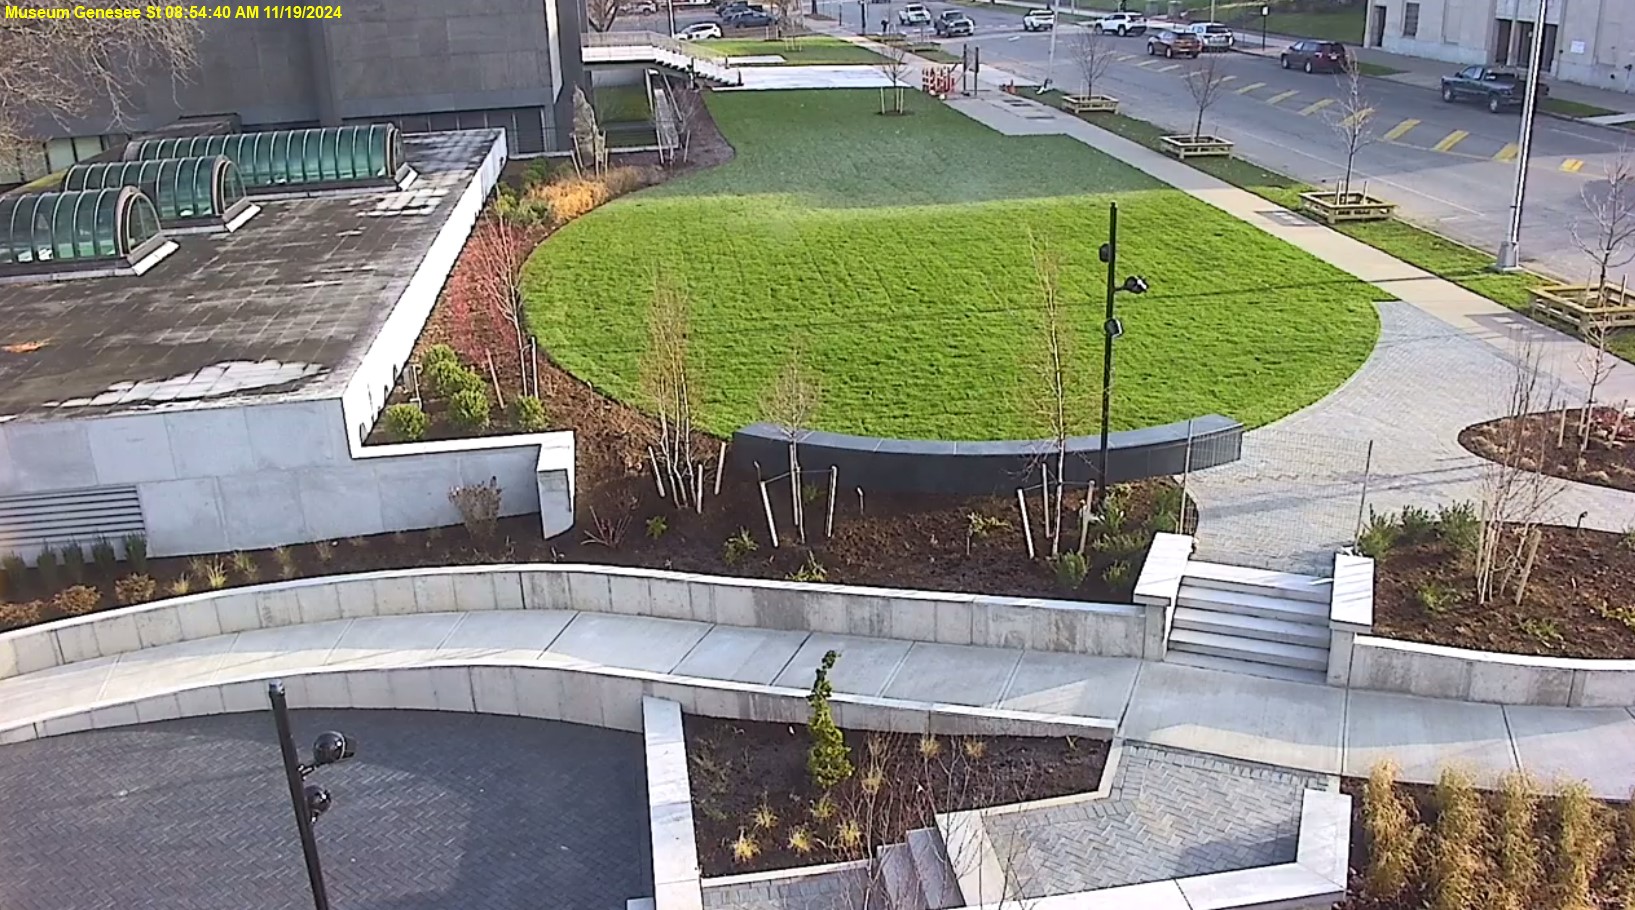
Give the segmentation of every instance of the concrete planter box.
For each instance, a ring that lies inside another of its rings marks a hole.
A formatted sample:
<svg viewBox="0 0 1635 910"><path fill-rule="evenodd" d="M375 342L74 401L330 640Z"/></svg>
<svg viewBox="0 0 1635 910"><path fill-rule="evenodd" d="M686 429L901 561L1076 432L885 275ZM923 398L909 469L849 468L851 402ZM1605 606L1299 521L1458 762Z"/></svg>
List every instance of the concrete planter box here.
<svg viewBox="0 0 1635 910"><path fill-rule="evenodd" d="M1530 309L1535 316L1543 316L1571 326L1582 332L1599 322L1608 328L1635 327L1635 292L1610 284L1598 289L1590 285L1548 285L1533 289Z"/></svg>
<svg viewBox="0 0 1635 910"><path fill-rule="evenodd" d="M1230 157L1234 143L1221 137L1210 135L1194 136L1162 136L1160 140L1166 153L1183 160L1192 157Z"/></svg>
<svg viewBox="0 0 1635 910"><path fill-rule="evenodd" d="M1117 98L1099 95L1065 95L1062 100L1062 109L1074 114L1089 113L1107 113L1116 112L1119 103Z"/></svg>
<svg viewBox="0 0 1635 910"><path fill-rule="evenodd" d="M1361 192L1316 191L1300 194L1301 209L1327 224L1345 222L1386 220L1394 214L1396 205Z"/></svg>

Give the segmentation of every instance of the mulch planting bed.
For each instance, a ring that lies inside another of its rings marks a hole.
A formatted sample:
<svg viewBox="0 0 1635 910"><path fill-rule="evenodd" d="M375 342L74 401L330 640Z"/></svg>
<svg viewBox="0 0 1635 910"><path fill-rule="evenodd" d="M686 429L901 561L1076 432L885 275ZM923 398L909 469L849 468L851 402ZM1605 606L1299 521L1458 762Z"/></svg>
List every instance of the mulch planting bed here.
<svg viewBox="0 0 1635 910"><path fill-rule="evenodd" d="M1519 445L1522 454L1519 466L1556 477L1635 492L1635 414L1625 415L1617 408L1597 407L1588 423L1589 444L1580 452L1582 438L1578 431L1583 413L1582 409L1559 410L1501 419L1467 427L1459 435L1460 444L1474 454L1492 460L1502 460L1506 447Z"/></svg>
<svg viewBox="0 0 1635 910"><path fill-rule="evenodd" d="M1440 541L1394 547L1378 558L1376 569L1374 635L1421 642L1518 654L1595 658L1635 658L1635 535L1544 526L1535 562L1519 606L1508 593L1483 606L1476 605L1474 573L1471 560Z"/></svg>
<svg viewBox="0 0 1635 910"><path fill-rule="evenodd" d="M935 826L933 814L1089 792L1098 787L1109 744L1086 739L1005 737L963 738L845 732L855 773L825 794L811 782L806 765L810 739L804 726L686 716L684 725L700 862L705 876L719 876L872 857L877 846L902 842L908 830Z"/></svg>

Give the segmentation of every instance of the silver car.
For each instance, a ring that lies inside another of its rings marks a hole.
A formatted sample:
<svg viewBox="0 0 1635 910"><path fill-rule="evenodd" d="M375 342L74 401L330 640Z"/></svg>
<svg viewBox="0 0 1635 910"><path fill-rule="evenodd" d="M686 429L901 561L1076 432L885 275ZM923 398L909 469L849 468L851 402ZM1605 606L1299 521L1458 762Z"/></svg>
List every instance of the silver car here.
<svg viewBox="0 0 1635 910"><path fill-rule="evenodd" d="M1206 51L1226 51L1235 45L1235 37L1231 29L1223 24L1211 22L1191 24L1188 29L1200 39Z"/></svg>

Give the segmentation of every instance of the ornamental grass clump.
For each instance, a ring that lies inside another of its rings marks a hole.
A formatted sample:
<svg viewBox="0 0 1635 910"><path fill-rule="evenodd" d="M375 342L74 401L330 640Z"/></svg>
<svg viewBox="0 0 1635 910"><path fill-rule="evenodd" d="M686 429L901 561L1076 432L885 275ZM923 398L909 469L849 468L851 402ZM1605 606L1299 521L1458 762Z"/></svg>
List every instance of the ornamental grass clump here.
<svg viewBox="0 0 1635 910"><path fill-rule="evenodd" d="M1429 873L1430 907L1434 910L1470 910L1481 905L1482 888L1486 884L1484 842L1484 809L1469 777L1457 769L1445 769L1433 790L1433 801L1437 813L1430 853Z"/></svg>
<svg viewBox="0 0 1635 910"><path fill-rule="evenodd" d="M1533 784L1524 774L1514 773L1504 776L1499 794L1493 842L1498 873L1492 897L1493 910L1528 910L1538 905L1537 892L1541 876L1541 866L1536 831L1539 799Z"/></svg>
<svg viewBox="0 0 1635 910"><path fill-rule="evenodd" d="M1374 766L1364 787L1363 800L1363 823L1367 841L1369 860L1364 879L1363 891L1369 898L1383 902L1394 900L1405 890L1414 867L1414 859L1422 831L1395 787L1396 766L1387 760Z"/></svg>
<svg viewBox="0 0 1635 910"><path fill-rule="evenodd" d="M1594 910L1597 906L1593 889L1595 875L1604 854L1608 840L1602 812L1584 782L1575 782L1560 788L1557 800L1557 823L1553 847L1554 857L1554 907L1558 910Z"/></svg>

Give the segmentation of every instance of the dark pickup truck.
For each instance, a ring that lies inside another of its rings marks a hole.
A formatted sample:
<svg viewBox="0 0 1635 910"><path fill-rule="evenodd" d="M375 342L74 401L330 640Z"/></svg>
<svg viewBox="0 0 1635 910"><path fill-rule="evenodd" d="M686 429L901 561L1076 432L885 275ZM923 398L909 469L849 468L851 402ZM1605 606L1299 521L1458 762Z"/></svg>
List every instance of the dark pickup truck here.
<svg viewBox="0 0 1635 910"><path fill-rule="evenodd" d="M1526 77L1512 70L1481 66L1469 66L1453 75L1441 77L1441 95L1445 102L1475 100L1485 104L1490 111L1496 113L1509 108L1518 108L1523 105L1526 88ZM1537 94L1540 99L1548 96L1548 86L1540 81Z"/></svg>

